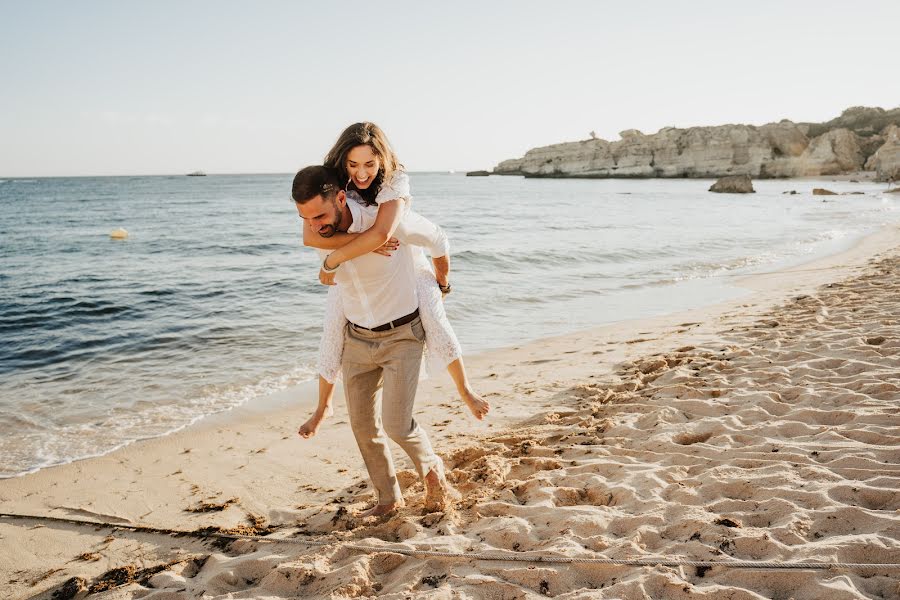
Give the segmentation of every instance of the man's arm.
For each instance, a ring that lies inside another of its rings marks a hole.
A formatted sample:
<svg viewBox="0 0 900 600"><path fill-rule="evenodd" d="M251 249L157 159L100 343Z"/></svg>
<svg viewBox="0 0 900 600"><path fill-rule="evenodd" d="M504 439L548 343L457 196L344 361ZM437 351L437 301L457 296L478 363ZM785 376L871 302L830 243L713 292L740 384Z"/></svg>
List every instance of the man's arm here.
<svg viewBox="0 0 900 600"><path fill-rule="evenodd" d="M449 282L449 271L450 267L449 254L445 255L446 256L431 259L434 265L436 281L441 286L446 287Z"/></svg>
<svg viewBox="0 0 900 600"><path fill-rule="evenodd" d="M395 231L395 237L402 243L420 246L426 249L433 258L443 257L449 253L449 242L447 236L441 228L414 211L410 210Z"/></svg>
<svg viewBox="0 0 900 600"><path fill-rule="evenodd" d="M446 286L448 282L450 264L449 249L449 240L442 229L424 217L413 211L409 211L396 230L395 235L400 242L425 248L430 254L434 265L436 278L439 285Z"/></svg>

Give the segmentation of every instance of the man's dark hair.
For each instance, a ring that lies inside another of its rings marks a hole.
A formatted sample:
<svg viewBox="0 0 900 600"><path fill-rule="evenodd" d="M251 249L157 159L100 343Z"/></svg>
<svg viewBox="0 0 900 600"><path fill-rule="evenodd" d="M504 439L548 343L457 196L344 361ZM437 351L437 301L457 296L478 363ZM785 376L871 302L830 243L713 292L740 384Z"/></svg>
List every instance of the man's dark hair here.
<svg viewBox="0 0 900 600"><path fill-rule="evenodd" d="M341 186L339 175L334 169L330 169L320 165L312 165L304 168L297 172L293 180L291 196L296 203L303 204L321 194L326 201L334 198Z"/></svg>

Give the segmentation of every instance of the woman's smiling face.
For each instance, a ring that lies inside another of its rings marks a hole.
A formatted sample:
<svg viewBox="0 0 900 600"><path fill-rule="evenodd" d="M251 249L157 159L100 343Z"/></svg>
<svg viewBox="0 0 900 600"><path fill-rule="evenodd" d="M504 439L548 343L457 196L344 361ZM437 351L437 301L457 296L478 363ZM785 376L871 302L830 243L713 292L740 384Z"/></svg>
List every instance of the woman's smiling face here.
<svg viewBox="0 0 900 600"><path fill-rule="evenodd" d="M358 189L367 189L375 179L380 169L380 161L372 148L367 145L360 145L353 148L348 152L346 160L346 169L351 180Z"/></svg>

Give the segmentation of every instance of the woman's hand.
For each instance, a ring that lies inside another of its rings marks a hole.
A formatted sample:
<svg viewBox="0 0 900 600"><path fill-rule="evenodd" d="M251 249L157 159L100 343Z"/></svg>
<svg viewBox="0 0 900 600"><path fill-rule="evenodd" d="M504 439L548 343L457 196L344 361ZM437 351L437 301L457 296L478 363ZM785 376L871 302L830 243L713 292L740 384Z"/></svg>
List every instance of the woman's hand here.
<svg viewBox="0 0 900 600"><path fill-rule="evenodd" d="M335 280L336 272L327 273L321 268L319 274L319 280L321 284L328 285L335 285Z"/></svg>
<svg viewBox="0 0 900 600"><path fill-rule="evenodd" d="M381 246L380 246L371 252L385 256L391 256L392 252L396 251L399 246L399 241L396 237L392 237Z"/></svg>

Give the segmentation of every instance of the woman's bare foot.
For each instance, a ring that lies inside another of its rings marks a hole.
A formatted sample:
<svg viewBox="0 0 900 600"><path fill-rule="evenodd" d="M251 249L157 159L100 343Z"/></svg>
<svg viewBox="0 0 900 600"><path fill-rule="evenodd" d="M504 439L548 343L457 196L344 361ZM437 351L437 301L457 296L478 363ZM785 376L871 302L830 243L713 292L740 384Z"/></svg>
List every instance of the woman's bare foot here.
<svg viewBox="0 0 900 600"><path fill-rule="evenodd" d="M452 506L452 502L460 500L462 496L447 481L443 473L443 467L428 472L425 478L425 491L424 508L426 512L443 512L447 510Z"/></svg>
<svg viewBox="0 0 900 600"><path fill-rule="evenodd" d="M323 412L318 410L298 429L298 435L305 440L315 436L324 418L333 414L332 410L327 409Z"/></svg>
<svg viewBox="0 0 900 600"><path fill-rule="evenodd" d="M385 516L404 506L404 502L394 502L396 503L384 504L377 504L371 508L363 511L358 512L356 516L360 518L377 517Z"/></svg>
<svg viewBox="0 0 900 600"><path fill-rule="evenodd" d="M464 403L465 403L476 419L481 420L486 416L490 409L489 403L473 391L471 389L467 389L460 395Z"/></svg>

